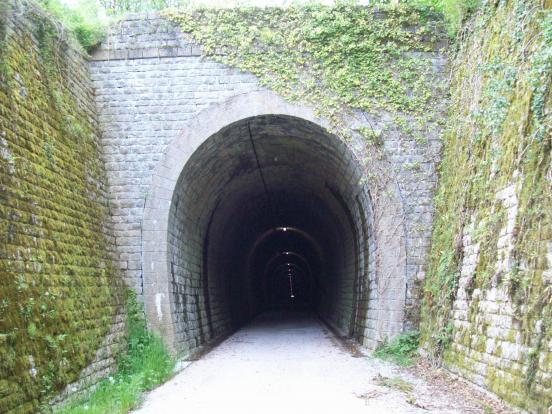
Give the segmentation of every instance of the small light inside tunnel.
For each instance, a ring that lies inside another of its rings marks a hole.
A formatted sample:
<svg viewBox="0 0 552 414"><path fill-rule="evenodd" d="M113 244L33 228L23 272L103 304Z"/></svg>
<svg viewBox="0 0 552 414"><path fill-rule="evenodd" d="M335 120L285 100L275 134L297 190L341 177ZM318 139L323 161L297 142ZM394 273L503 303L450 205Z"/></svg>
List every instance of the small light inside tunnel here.
<svg viewBox="0 0 552 414"><path fill-rule="evenodd" d="M292 276L290 273L289 277L290 293L290 298L293 299L295 297L293 291L293 287Z"/></svg>

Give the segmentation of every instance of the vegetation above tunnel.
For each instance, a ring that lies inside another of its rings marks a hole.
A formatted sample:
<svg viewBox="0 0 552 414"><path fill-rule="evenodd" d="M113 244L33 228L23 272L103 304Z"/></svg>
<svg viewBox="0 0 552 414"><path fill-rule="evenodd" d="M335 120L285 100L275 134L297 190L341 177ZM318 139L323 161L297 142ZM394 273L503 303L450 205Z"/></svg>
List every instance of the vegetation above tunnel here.
<svg viewBox="0 0 552 414"><path fill-rule="evenodd" d="M88 51L92 50L103 38L107 27L110 23L122 17L129 12L146 12L156 10L162 10L172 7L190 7L198 3L191 0L103 0L96 1L90 0L76 0L71 8L64 0L35 0L38 4L63 22L66 27L70 29L83 48ZM447 31L451 38L454 38L466 18L476 10L481 2L480 0L374 0L362 3L380 7L387 7L391 5L397 5L413 7L425 13L432 13L441 15L446 23ZM216 5L226 7L230 6L241 7L248 5L255 5L255 0L230 2L225 0ZM340 2L340 4L356 5L360 2L353 0Z"/></svg>
<svg viewBox="0 0 552 414"><path fill-rule="evenodd" d="M292 101L299 100L314 104L323 114L334 120L345 110L359 109L369 112L375 109L393 110L411 114L423 114L428 108L431 93L423 75L432 68L427 60L407 54L407 52L429 52L439 40L438 22L413 7L398 7L377 9L358 6L340 5L334 7L317 6L291 7L287 9L271 8L203 9L189 12L169 11L163 14L178 22L185 32L190 32L203 47L204 53L227 64L255 74L260 82Z"/></svg>
<svg viewBox="0 0 552 414"><path fill-rule="evenodd" d="M444 84L435 81L434 64L435 51L444 45L444 21L431 8L414 5L357 6L349 4L338 4L334 6L311 5L283 8L258 8L171 10L163 12L163 16L178 23L183 31L189 33L202 46L204 54L217 61L254 74L260 83L292 102L296 101L313 106L318 115L329 121L331 131L346 141L356 136L364 139L369 151L362 161L366 164L379 153L384 131L372 125L366 114L391 114L397 128L425 143L428 130L434 130L436 121L434 101L443 93ZM357 118L362 126L350 131L346 126L350 118Z"/></svg>

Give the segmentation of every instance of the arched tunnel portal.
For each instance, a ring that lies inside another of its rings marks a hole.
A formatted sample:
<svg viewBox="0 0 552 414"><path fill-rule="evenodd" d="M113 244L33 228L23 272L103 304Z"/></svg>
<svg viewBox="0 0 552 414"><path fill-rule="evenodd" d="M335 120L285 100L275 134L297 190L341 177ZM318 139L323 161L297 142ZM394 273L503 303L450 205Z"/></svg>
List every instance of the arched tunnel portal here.
<svg viewBox="0 0 552 414"><path fill-rule="evenodd" d="M224 125L195 146L187 141L181 145L189 155L175 182L158 177L159 186L144 219L144 291L155 293L145 298L149 322L160 331L176 351L185 350L193 352L216 339L223 338L261 313L273 309L309 309L342 334L361 341L369 324L370 302L374 300L370 282L376 271L372 207L363 169L345 143L319 125L304 118L277 114L263 114L244 118ZM165 161L166 176L178 170L169 162ZM156 213L167 213L166 225L160 225Z"/></svg>

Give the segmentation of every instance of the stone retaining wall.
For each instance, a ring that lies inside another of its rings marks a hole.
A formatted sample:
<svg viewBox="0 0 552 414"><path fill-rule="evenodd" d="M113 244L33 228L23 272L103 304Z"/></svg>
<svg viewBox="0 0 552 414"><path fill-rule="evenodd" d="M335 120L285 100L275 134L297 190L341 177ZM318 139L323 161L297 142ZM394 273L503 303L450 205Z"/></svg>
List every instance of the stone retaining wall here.
<svg viewBox="0 0 552 414"><path fill-rule="evenodd" d="M30 3L17 0L0 3L0 352L0 413L33 413L70 383L69 391L78 391L94 384L115 365L114 355L123 344L124 324L122 317L122 284L116 268L111 264L115 253L107 196L106 179L93 91L85 56L67 40L68 36L52 18Z"/></svg>

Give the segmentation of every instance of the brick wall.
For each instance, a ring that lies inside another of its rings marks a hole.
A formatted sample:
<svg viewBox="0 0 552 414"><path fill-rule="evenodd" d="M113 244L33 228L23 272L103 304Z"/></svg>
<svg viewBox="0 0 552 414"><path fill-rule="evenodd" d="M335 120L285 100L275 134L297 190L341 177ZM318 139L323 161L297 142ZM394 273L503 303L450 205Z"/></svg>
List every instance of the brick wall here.
<svg viewBox="0 0 552 414"><path fill-rule="evenodd" d="M496 212L500 211L503 218L496 243L496 255L495 272L488 286L478 288L475 280L479 263L489 253L479 244L477 233L482 231L482 223L474 220L465 227L462 238L463 257L458 290L453 306L451 318L453 322L454 332L451 347L445 354L446 365L453 371L484 387L488 387L510 401L528 408L533 412L544 412L542 406L547 407L552 401L552 376L549 370L552 348L552 340L546 338L545 321L545 310L527 327L525 314L534 311L528 302L520 306L513 301L511 292L512 286L508 281L508 275L517 267L515 246L519 209L518 195L520 191L521 181L517 173L513 182L496 192L495 197ZM552 261L548 260L548 265L542 268L543 273L550 272ZM531 354L535 355L535 365L531 368L529 360ZM546 257L551 257L552 248L548 247ZM532 385L528 385L528 380L532 375Z"/></svg>
<svg viewBox="0 0 552 414"><path fill-rule="evenodd" d="M154 15L145 20L149 16L138 15L132 16L112 27L106 40L92 58L90 65L91 76L96 93L96 100L102 132L105 163L109 178L109 197L113 219L117 246L120 253L119 265L128 284L141 293L141 236L140 225L145 201L154 169L158 164L167 145L198 112L215 102L221 102L229 97L248 91L260 89L254 77L203 59L197 46L183 38L172 24Z"/></svg>
<svg viewBox="0 0 552 414"><path fill-rule="evenodd" d="M101 149L94 97L85 57L72 45L67 43L67 34L59 30L59 24L30 3L23 1L8 1L0 6L0 281L0 413L36 413L40 406L71 383L69 390L81 390L94 383L114 366L114 351L122 344L124 329L121 315L121 282L111 261L115 253L107 199L106 175L101 157Z"/></svg>
<svg viewBox="0 0 552 414"><path fill-rule="evenodd" d="M154 173L163 163L171 144L179 140L183 133L192 133L189 129L199 115L245 94L264 90L254 76L214 62L201 55L201 47L195 44L173 24L154 14L144 15L131 15L111 28L107 38L93 55L90 64L101 128L117 248L119 253L119 266L128 282L140 294L144 289L144 271L151 271L142 267L143 243L165 243L166 237L144 242L141 224L146 200L151 196ZM373 271L370 284L364 282L358 289L364 287L363 314L355 319L365 325L359 337L368 347L374 347L387 332L397 332L416 323L416 280L423 272L432 218L432 196L435 183L435 166L439 157L440 143L434 121L429 121L433 126L423 140L407 135L387 113L364 114L364 121L385 132L383 139L386 169L392 177L393 186L388 191L398 200L392 209L382 200L375 213L376 229L371 225L370 206L363 208L364 214L357 208L350 208L357 226L357 235L381 231L396 234L379 238L391 237L402 238L406 247L404 269L381 271L397 275L392 283L383 276L379 279ZM357 272L362 268L369 272L369 262L375 268L378 264L394 260L403 253L389 249L373 247L372 256L358 257L345 265ZM436 83L442 81L446 61L437 51L419 57L432 59ZM366 144L358 141L352 144L356 158L362 159ZM360 236L356 247L367 252L368 246ZM152 309L159 309L160 303L162 295L152 299ZM341 325L348 325L352 316L349 308L349 317L340 317ZM190 238L190 244L201 243L202 234ZM399 302L404 303L406 297L407 319L404 323L404 306L396 307ZM381 218L394 209L395 219ZM444 106L445 100L435 106L436 115ZM354 199L347 199L349 207L358 203ZM172 303L173 309L182 307L184 303ZM368 180L370 165L364 170Z"/></svg>
<svg viewBox="0 0 552 414"><path fill-rule="evenodd" d="M457 56L453 63L451 90L452 103L448 119L449 126L443 135L444 151L440 171L440 183L435 200L437 211L423 298L422 337L428 351L442 357L447 368L497 394L505 400L531 412L548 413L552 404L552 259L551 255L552 225L551 145L552 129L550 85L552 81L550 28L552 24L551 2L514 1L489 3L480 8L466 28Z"/></svg>

